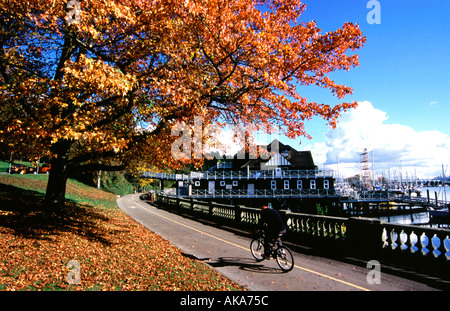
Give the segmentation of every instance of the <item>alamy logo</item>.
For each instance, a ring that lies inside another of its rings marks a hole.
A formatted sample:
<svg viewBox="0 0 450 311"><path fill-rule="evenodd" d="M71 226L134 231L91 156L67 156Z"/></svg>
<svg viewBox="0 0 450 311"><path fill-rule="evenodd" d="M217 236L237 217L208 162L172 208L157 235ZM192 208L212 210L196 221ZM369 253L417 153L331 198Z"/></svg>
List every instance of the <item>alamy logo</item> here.
<svg viewBox="0 0 450 311"><path fill-rule="evenodd" d="M69 261L66 267L70 270L66 277L66 280L68 284L77 284L77 285L81 284L81 267L80 263L76 260L72 260L70 261Z"/></svg>
<svg viewBox="0 0 450 311"><path fill-rule="evenodd" d="M79 1L75 0L70 0L67 2L66 9L66 21L68 25L71 25L75 23L79 23L81 20L81 6Z"/></svg>
<svg viewBox="0 0 450 311"><path fill-rule="evenodd" d="M375 0L370 0L367 4L367 9L371 9L367 15L366 19L369 25L370 24L381 24L381 5L379 1Z"/></svg>
<svg viewBox="0 0 450 311"><path fill-rule="evenodd" d="M171 147L171 154L174 159L179 160L184 160L191 159L200 160L203 156L207 156L210 151L210 145L204 145L205 141L216 142L216 152L211 152L216 157L222 157L218 151L224 144L218 140L217 135L220 131L220 127L209 124L205 125L201 116L195 116L193 125L190 126L184 122L179 122L174 125L171 130L171 135L178 137L173 143ZM269 159L271 154L278 152L278 138L279 134L267 129L263 131L264 141L272 142L269 149L268 145L258 145L253 141L248 138L253 136L248 133L242 128L238 126L231 127L232 135L235 139L234 144L242 148L236 154L237 159L244 159L248 156L249 159ZM226 158L235 156L227 154Z"/></svg>
<svg viewBox="0 0 450 311"><path fill-rule="evenodd" d="M375 260L372 260L367 263L366 267L367 269L371 269L367 275L366 278L367 283L371 285L377 284L381 284L381 266L379 261Z"/></svg>

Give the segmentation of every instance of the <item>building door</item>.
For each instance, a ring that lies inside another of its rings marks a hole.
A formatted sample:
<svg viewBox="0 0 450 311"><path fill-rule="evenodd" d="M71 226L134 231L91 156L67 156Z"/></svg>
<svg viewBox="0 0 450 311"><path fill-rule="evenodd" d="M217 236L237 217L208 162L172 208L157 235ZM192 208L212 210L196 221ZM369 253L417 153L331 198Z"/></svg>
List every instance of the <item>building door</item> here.
<svg viewBox="0 0 450 311"><path fill-rule="evenodd" d="M215 181L209 181L208 184L208 191L210 195L214 195L215 191Z"/></svg>
<svg viewBox="0 0 450 311"><path fill-rule="evenodd" d="M281 177L282 175L282 169L279 167L277 167L275 171L276 171L276 177Z"/></svg>
<svg viewBox="0 0 450 311"><path fill-rule="evenodd" d="M254 184L248 184L248 193L246 194L250 195L254 195L255 194L254 191Z"/></svg>

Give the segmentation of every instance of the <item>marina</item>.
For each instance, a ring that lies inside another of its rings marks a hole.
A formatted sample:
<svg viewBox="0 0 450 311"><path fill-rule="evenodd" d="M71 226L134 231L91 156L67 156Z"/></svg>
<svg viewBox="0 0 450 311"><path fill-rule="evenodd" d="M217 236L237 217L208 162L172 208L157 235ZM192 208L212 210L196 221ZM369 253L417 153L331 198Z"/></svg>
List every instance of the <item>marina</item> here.
<svg viewBox="0 0 450 311"><path fill-rule="evenodd" d="M409 190L405 191L368 191L356 192L351 196L341 195L340 200L342 207L346 214L353 216L359 216L376 218L391 223L413 225L424 225L442 228L449 228L450 220L448 198L450 198L450 187L425 187L415 188L414 191Z"/></svg>
<svg viewBox="0 0 450 311"><path fill-rule="evenodd" d="M445 175L444 165L442 165L442 175L431 179L412 177L407 175L403 178L401 166L398 175L391 179L391 174L375 177L372 153L372 164L370 168L369 153L365 148L360 155L360 173L359 178L337 179L335 186L339 195L341 207L347 215L356 216L373 217L389 223L415 225L429 225L427 226L449 228L450 220L448 198L450 198L450 181Z"/></svg>

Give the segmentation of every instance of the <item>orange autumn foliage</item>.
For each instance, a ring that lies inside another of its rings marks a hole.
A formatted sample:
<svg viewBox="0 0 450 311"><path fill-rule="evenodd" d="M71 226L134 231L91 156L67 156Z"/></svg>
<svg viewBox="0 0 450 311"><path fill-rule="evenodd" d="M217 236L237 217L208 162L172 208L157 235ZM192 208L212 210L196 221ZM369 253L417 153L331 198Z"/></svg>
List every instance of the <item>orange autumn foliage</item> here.
<svg viewBox="0 0 450 311"><path fill-rule="evenodd" d="M333 127L340 113L357 105L344 102L334 107L305 98L297 90L297 85L314 85L330 90L338 99L352 93L352 88L334 82L328 74L337 70L347 70L358 65L358 55L349 53L363 46L365 39L357 25L348 22L333 32L322 33L315 22L300 22L300 16L307 7L298 0L162 0L154 1L132 0L95 0L65 1L18 1L0 0L0 142L9 151L29 157L47 155L66 160L66 166L72 169L81 165L93 169L132 166L139 163L162 167L175 167L180 163L171 156L170 147L174 140L170 129L177 121L192 124L195 116L201 116L205 125L231 123L243 126L281 126L288 137L308 136L303 123L315 116L323 117ZM79 11L74 12L74 3L79 3Z"/></svg>

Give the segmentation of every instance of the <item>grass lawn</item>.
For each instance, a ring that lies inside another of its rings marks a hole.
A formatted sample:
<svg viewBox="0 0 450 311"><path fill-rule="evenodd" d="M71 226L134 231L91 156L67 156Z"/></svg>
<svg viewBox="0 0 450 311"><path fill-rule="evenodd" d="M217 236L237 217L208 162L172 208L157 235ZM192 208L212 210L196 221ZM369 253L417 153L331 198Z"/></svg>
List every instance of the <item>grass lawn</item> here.
<svg viewBox="0 0 450 311"><path fill-rule="evenodd" d="M134 221L117 207L115 195L92 188L73 180L68 181L66 197L68 201L65 214L57 216L42 212L47 175L2 175L0 181L0 290L195 290L246 290L219 274L206 264L183 255L178 249L165 240Z"/></svg>

